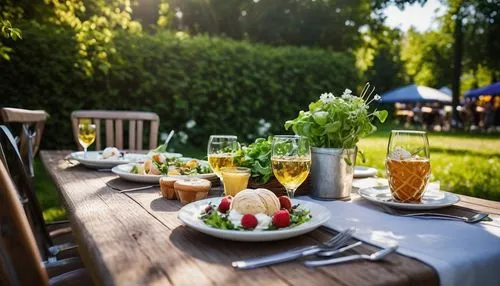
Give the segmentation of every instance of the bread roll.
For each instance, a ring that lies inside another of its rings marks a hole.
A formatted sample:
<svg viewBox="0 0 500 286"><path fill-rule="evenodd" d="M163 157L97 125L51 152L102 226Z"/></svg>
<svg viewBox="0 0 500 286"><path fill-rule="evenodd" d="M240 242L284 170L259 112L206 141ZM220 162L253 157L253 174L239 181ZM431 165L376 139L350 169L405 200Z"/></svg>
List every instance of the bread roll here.
<svg viewBox="0 0 500 286"><path fill-rule="evenodd" d="M177 179L169 177L161 177L159 183L160 183L160 187L161 193L163 197L170 200L175 199L177 198L174 186L174 184L177 180Z"/></svg>
<svg viewBox="0 0 500 286"><path fill-rule="evenodd" d="M174 187L178 197L182 204L185 204L206 198L211 187L211 182L205 179L193 178L191 179L178 180L174 182Z"/></svg>
<svg viewBox="0 0 500 286"><path fill-rule="evenodd" d="M253 214L264 213L269 216L272 216L275 212L279 210L280 205L278 199L274 193L266 189L247 189L238 193L234 198L231 205L231 209L233 209L242 214Z"/></svg>

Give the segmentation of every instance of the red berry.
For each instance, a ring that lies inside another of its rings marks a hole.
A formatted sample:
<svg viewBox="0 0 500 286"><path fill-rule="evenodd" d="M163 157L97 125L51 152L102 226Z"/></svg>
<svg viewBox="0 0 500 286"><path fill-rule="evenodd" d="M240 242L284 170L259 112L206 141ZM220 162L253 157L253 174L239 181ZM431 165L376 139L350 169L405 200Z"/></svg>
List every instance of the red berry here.
<svg viewBox="0 0 500 286"><path fill-rule="evenodd" d="M246 214L242 217L241 221L242 227L245 229L252 229L256 227L258 223L258 221L256 217L252 214Z"/></svg>
<svg viewBox="0 0 500 286"><path fill-rule="evenodd" d="M287 196L280 196L279 199L280 205L280 209L285 209L289 211L291 210L292 206L292 204L290 198Z"/></svg>
<svg viewBox="0 0 500 286"><path fill-rule="evenodd" d="M283 209L276 212L275 213L272 219L272 224L278 228L282 228L287 227L290 225L290 216L288 210L284 209Z"/></svg>
<svg viewBox="0 0 500 286"><path fill-rule="evenodd" d="M225 213L230 209L231 201L231 200L227 198L223 198L220 203L218 207L218 209L221 213Z"/></svg>
<svg viewBox="0 0 500 286"><path fill-rule="evenodd" d="M231 201L232 201L233 197L230 195L228 195L223 198L225 198Z"/></svg>

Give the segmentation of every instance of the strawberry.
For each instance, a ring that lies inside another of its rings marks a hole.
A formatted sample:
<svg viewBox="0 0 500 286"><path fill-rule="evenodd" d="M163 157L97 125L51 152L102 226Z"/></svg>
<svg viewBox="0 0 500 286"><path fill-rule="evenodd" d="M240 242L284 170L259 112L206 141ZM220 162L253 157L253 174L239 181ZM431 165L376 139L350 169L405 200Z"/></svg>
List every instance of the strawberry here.
<svg viewBox="0 0 500 286"><path fill-rule="evenodd" d="M252 214L246 214L242 217L241 222L241 224L244 229L252 229L256 227L258 223L258 221L256 217Z"/></svg>
<svg viewBox="0 0 500 286"><path fill-rule="evenodd" d="M284 228L289 226L291 222L290 221L290 215L288 211L289 210L283 209L276 212L275 213L272 219L272 224L278 228Z"/></svg>
<svg viewBox="0 0 500 286"><path fill-rule="evenodd" d="M221 213L225 213L230 209L231 201L229 198L226 197L222 199L218 207L218 209Z"/></svg>
<svg viewBox="0 0 500 286"><path fill-rule="evenodd" d="M292 206L292 204L290 198L287 196L281 196L277 199L279 199L280 207L280 209L285 209L289 211L291 210Z"/></svg>

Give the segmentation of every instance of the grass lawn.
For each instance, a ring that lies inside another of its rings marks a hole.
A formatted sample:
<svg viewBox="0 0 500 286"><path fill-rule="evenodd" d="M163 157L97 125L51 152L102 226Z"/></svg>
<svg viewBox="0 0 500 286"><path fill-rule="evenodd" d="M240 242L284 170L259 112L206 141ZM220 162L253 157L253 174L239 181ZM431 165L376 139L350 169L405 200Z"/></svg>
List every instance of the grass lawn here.
<svg viewBox="0 0 500 286"><path fill-rule="evenodd" d="M441 189L457 193L491 200L500 201L500 136L468 133L429 133L431 155L432 181L440 181ZM45 219L49 221L65 218L64 210L60 205L59 197L50 177L46 174L40 161L36 160L35 165L37 193L41 203ZM378 168L378 176L385 177L384 163L390 128L385 126L384 130L378 131L367 138L361 140L358 146L365 153L366 163L361 163L358 155L358 165L372 166ZM202 158L205 154L205 150L178 148L174 150L187 156Z"/></svg>

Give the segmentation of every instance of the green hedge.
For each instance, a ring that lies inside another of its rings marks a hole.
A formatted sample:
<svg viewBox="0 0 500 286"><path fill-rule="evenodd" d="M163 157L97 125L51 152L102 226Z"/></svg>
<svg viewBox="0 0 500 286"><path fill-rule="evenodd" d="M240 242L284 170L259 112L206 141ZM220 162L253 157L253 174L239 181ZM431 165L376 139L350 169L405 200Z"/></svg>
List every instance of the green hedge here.
<svg viewBox="0 0 500 286"><path fill-rule="evenodd" d="M290 47L272 47L225 39L199 36L181 39L168 32L151 35L116 34L115 41L117 52L109 57L112 66L107 75L97 72L91 77L85 77L74 65L77 51L70 32L59 27L31 25L23 27L23 40L12 43L15 51L10 62L0 62L0 90L2 94L2 105L46 110L51 116L48 122L42 144L44 148L74 148L69 119L71 111L78 109L142 110L157 112L160 116L162 133L173 129L186 132L190 144L203 148L210 134L237 134L246 142L259 135L258 128L262 119L271 124L267 133L284 133L283 124L285 120L296 117L298 111L325 91L341 92L346 87L353 88L359 83L352 56L318 49ZM186 123L193 119L197 125L188 129Z"/></svg>

